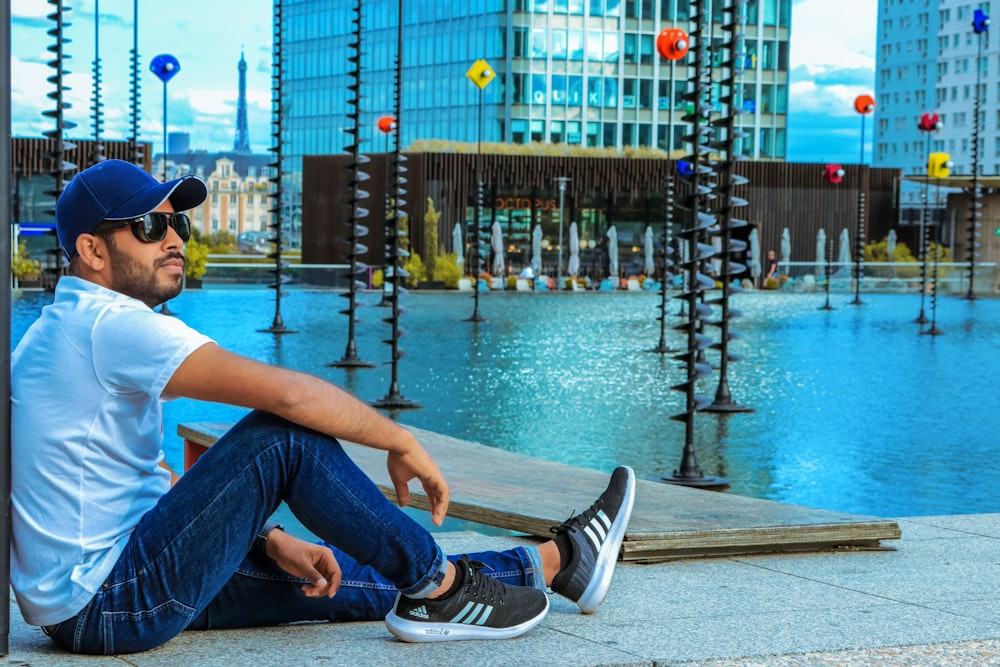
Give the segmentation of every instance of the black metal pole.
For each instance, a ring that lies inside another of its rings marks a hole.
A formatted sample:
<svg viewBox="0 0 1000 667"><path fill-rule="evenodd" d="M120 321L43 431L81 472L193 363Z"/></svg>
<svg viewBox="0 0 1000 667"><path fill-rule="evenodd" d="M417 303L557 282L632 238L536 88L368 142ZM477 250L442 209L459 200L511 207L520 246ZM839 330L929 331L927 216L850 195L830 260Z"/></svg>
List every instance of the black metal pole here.
<svg viewBox="0 0 1000 667"><path fill-rule="evenodd" d="M270 149L276 157L270 167L274 170L269 179L272 184L271 199L273 203L271 227L274 235L270 240L276 248L270 256L275 261L274 268L270 270L274 275L274 281L269 287L275 290L275 310L271 326L257 331L279 335L298 333L284 325L281 309L282 286L290 279L283 275L283 270L288 265L282 258L285 213L282 162L282 131L283 119L282 96L283 52L283 9L282 0L275 0L273 12L272 75L272 144ZM291 216L288 217L289 229L291 229Z"/></svg>
<svg viewBox="0 0 1000 667"><path fill-rule="evenodd" d="M921 263L920 278L920 310L918 316L914 321L922 326L928 322L925 312L925 300L927 289L927 256L929 216L929 199L928 194L929 182L925 182L922 191L922 203L919 248L919 258ZM928 131L926 154L929 161L931 144L931 136Z"/></svg>
<svg viewBox="0 0 1000 667"><path fill-rule="evenodd" d="M980 154L979 145L981 100L982 46L983 41L982 33L977 30L978 42L976 64L976 82L974 112L974 120L972 142L972 187L970 195L970 214L967 249L969 256L968 278L969 284L966 299L975 300L974 280L976 275L975 262L978 255L977 249L981 246L978 240L980 235L979 230L980 202L979 170Z"/></svg>
<svg viewBox="0 0 1000 667"><path fill-rule="evenodd" d="M931 296L931 314L930 326L919 333L934 336L944 334L936 325L936 313L937 307L938 285L939 260L941 252L941 232L942 224L936 224L934 236L937 240L934 249L934 264L930 282ZM940 179L937 180L936 186L935 209L938 209L940 202Z"/></svg>
<svg viewBox="0 0 1000 667"><path fill-rule="evenodd" d="M728 379L729 363L740 358L729 352L729 342L738 336L731 331L730 323L742 314L730 304L732 294L743 292L741 287L731 285L732 276L742 273L745 267L733 261L733 253L746 251L746 243L733 238L733 230L745 227L749 224L734 214L735 209L749 204L746 200L735 195L736 187L747 183L748 179L735 173L737 162L741 159L736 150L736 140L743 136L736 123L741 110L737 108L737 74L741 71L739 42L742 29L741 4L731 0L727 0L722 11L729 14L729 20L724 19L722 48L725 54L722 71L727 72L720 83L723 93L721 99L726 105L725 115L710 124L724 131L725 137L710 144L713 148L720 149L725 157L720 164L717 201L719 208L718 228L721 239L721 297L708 302L720 306L720 318L712 324L720 329L720 340L711 346L720 352L719 381L714 399L704 411L720 413L738 413L753 412L755 408L739 403L733 398Z"/></svg>
<svg viewBox="0 0 1000 667"><path fill-rule="evenodd" d="M693 0L691 4L695 28L691 33L695 61L689 79L689 91L682 99L692 103L691 111L683 118L691 123L691 133L684 138L691 144L691 153L683 159L691 169L685 177L690 186L682 206L686 213L686 224L678 236L689 250L681 265L688 281L679 297L687 304L687 321L674 327L686 334L687 348L673 358L685 366L685 379L671 388L685 393L684 411L669 418L684 424L685 430L681 462L671 475L663 475L660 480L667 483L700 488L723 488L729 485L729 479L705 475L698 464L694 444L694 423L696 414L712 403L712 399L697 394L697 382L711 374L711 367L698 361L698 357L710 343L709 338L699 332L704 319L711 314L711 307L701 302L700 295L715 283L700 272L702 262L712 256L712 247L698 242L704 232L715 223L715 218L707 212L709 196L712 192L711 177L713 173L706 141L711 75L708 69L707 44L709 38L707 0Z"/></svg>
<svg viewBox="0 0 1000 667"><path fill-rule="evenodd" d="M479 311L479 276L481 256L481 245L480 232L483 200L482 163L481 143L482 137L483 101L483 88L479 87L479 96L477 154L475 166L475 179L476 187L474 205L474 234L472 270L472 281L474 304L474 312L466 321L476 323L486 321Z"/></svg>
<svg viewBox="0 0 1000 667"><path fill-rule="evenodd" d="M369 162L369 158L361 153L360 145L362 141L360 129L361 104L362 16L362 0L355 0L352 22L354 26L350 45L352 54L347 58L351 64L350 72L351 82L348 87L351 93L348 103L350 109L348 116L353 125L345 131L353 138L347 149L351 156L350 206L351 214L346 222L348 251L348 290L339 296L348 299L348 305L338 312L348 317L348 337L343 358L327 364L327 366L347 368L374 368L374 364L363 359L358 355L356 343L356 312L359 305L357 301L357 274L367 268L358 257L368 249L359 243L359 239L367 234L367 229L359 221L368 216L368 211L364 206L370 194L362 188L368 176L362 167Z"/></svg>
<svg viewBox="0 0 1000 667"><path fill-rule="evenodd" d="M383 299L387 299L391 308L390 316L382 320L391 326L390 338L382 342L390 346L390 362L391 372L390 385L386 395L371 404L376 407L386 409L416 409L422 407L420 403L404 397L400 389L398 369L400 359L405 355L399 346L399 340L406 332L399 327L399 320L402 313L398 303L403 293L403 277L399 261L401 255L399 222L404 214L406 187L407 180L404 175L407 171L403 164L406 159L402 154L402 98L404 9L402 0L398 1L397 50L394 86L395 118L393 176L392 190L394 209L390 212L392 222L387 229L388 241L386 250L392 270L391 282L392 291L387 297L383 288Z"/></svg>
<svg viewBox="0 0 1000 667"><path fill-rule="evenodd" d="M11 306L10 282L11 270L11 240L9 232L12 227L12 186L11 125L10 104L0 104L0 203L0 227L6 231L0 235L0 275L6 276L7 287L0 289L0 313L4 319L0 326L0 347L3 351L0 364L0 390L3 396L10 396L10 365L11 333L10 328ZM0 655L6 656L9 651L10 597L9 574L10 532L10 402L5 400L0 411ZM10 57L11 49L10 18L10 3L0 3L0 88L10 91L11 82Z"/></svg>
<svg viewBox="0 0 1000 667"><path fill-rule="evenodd" d="M658 317L660 334L658 344L650 352L665 354L673 354L680 350L668 346L666 338L666 323L669 298L668 294L669 286L668 282L669 274L669 269L672 264L670 259L671 225L675 203L674 181L672 172L674 165L670 165L665 178L664 189L664 203L661 263L661 275L660 298L658 306L659 313ZM672 137L672 122L674 102L674 94L673 83L675 75L676 61L670 59L670 74L668 80L670 105L666 127L667 143L667 160L669 166Z"/></svg>

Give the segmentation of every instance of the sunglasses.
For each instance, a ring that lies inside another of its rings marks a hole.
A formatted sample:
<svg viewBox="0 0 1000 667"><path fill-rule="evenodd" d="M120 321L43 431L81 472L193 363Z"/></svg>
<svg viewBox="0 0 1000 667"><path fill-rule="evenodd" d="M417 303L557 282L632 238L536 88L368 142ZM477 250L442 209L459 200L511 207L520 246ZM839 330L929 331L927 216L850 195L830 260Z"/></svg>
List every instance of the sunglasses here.
<svg viewBox="0 0 1000 667"><path fill-rule="evenodd" d="M189 217L183 213L165 213L153 212L137 218L120 221L106 221L111 229L117 229L129 226L135 238L144 243L151 243L163 241L166 236L168 227L173 227L183 242L187 242L191 235L191 226Z"/></svg>

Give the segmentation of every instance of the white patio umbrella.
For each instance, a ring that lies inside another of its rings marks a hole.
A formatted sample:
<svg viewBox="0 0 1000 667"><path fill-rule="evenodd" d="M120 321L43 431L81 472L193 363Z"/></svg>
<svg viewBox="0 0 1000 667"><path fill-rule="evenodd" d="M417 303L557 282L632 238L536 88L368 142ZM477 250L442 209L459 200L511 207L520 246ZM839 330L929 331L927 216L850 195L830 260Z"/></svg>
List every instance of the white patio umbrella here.
<svg viewBox="0 0 1000 667"><path fill-rule="evenodd" d="M761 274L761 254L758 230L754 227L749 234L749 242L750 251L748 259L748 264L751 275L755 282Z"/></svg>
<svg viewBox="0 0 1000 667"><path fill-rule="evenodd" d="M532 233L532 254L531 265L535 276L540 276L542 272L542 257L541 252L542 230L540 225L536 225Z"/></svg>
<svg viewBox="0 0 1000 667"><path fill-rule="evenodd" d="M492 267L492 275L501 277L505 275L505 266L503 253L504 249L503 244L502 228L499 222L494 222L492 226L492 235L491 240L494 256Z"/></svg>
<svg viewBox="0 0 1000 667"><path fill-rule="evenodd" d="M837 262L840 266L841 269L848 268L851 263L850 233L845 227L841 233L839 242L838 257Z"/></svg>
<svg viewBox="0 0 1000 667"><path fill-rule="evenodd" d="M817 234L816 247L816 256L815 260L818 265L825 265L827 254L827 237L824 229L820 228Z"/></svg>
<svg viewBox="0 0 1000 667"><path fill-rule="evenodd" d="M711 266L715 276L720 276L722 269L722 237L713 234L711 237L711 243L714 253L710 260Z"/></svg>
<svg viewBox="0 0 1000 667"><path fill-rule="evenodd" d="M782 232L780 248L781 256L781 262L786 265L786 274L790 273L788 265L791 261L791 250L790 231L786 226Z"/></svg>
<svg viewBox="0 0 1000 667"><path fill-rule="evenodd" d="M617 283L619 270L618 245L617 228L613 225L608 230L606 235L609 240L608 248L610 269L611 278Z"/></svg>
<svg viewBox="0 0 1000 667"><path fill-rule="evenodd" d="M647 226L644 235L644 272L647 277L652 277L655 270L654 255L654 250L653 231L651 226Z"/></svg>
<svg viewBox="0 0 1000 667"><path fill-rule="evenodd" d="M453 247L456 254L456 261L459 266L463 266L464 262L465 247L461 224L456 223L453 230Z"/></svg>
<svg viewBox="0 0 1000 667"><path fill-rule="evenodd" d="M579 252L580 248L577 224L574 221L569 228L569 250L570 254L568 263L567 272L570 276L576 277L579 272L580 266Z"/></svg>
<svg viewBox="0 0 1000 667"><path fill-rule="evenodd" d="M897 243L897 235L895 230L890 230L887 237L887 249L888 261L890 262L894 261L894 254L896 249Z"/></svg>

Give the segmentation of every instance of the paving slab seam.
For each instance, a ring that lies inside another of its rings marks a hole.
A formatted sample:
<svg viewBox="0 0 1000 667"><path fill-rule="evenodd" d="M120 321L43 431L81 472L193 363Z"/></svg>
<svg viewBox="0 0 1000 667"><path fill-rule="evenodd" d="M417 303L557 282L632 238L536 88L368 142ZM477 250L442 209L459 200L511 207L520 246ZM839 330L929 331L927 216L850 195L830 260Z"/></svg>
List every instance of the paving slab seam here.
<svg viewBox="0 0 1000 667"><path fill-rule="evenodd" d="M787 576L840 590L854 593L871 598L883 600L889 603L906 605L928 609L933 609L921 604L917 604L909 601L872 593L868 591L860 590L798 574L789 572L779 569L767 567L753 563L748 563L739 559L733 559L739 562L770 572Z"/></svg>
<svg viewBox="0 0 1000 667"><path fill-rule="evenodd" d="M966 530L949 526L942 526L938 523L930 521L921 521L919 517L911 517L899 520L903 521L929 527L936 528L941 530L977 538L1000 541L1000 536L993 534L987 534L970 530ZM948 539L953 536L941 537L934 539Z"/></svg>
<svg viewBox="0 0 1000 667"><path fill-rule="evenodd" d="M972 664L985 667L1000 666L1000 639L990 639L953 642L942 642L923 644L891 645L858 649L846 649L788 654L775 654L748 656L740 658L699 660L679 662L675 661L656 663L665 667L824 667L829 666L846 667L876 664L885 667L915 667L933 664L937 667L965 667Z"/></svg>
<svg viewBox="0 0 1000 667"><path fill-rule="evenodd" d="M617 646L610 646L606 643L595 640L589 637L555 627L547 626L548 631L591 644L603 650L611 648L625 655L631 656L638 662L618 663L610 664L604 663L592 665L587 667L623 667L655 665L655 661L653 661L648 658Z"/></svg>

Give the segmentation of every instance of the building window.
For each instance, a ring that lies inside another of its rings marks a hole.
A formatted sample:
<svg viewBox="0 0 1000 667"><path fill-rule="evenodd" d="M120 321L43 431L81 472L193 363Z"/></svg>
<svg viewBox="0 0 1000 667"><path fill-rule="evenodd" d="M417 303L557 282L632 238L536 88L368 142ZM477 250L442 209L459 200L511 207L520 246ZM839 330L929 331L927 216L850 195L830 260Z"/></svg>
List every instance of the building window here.
<svg viewBox="0 0 1000 667"><path fill-rule="evenodd" d="M546 89L545 74L532 74L531 77L532 84L531 97L531 103L534 105L539 105L544 106L546 102Z"/></svg>
<svg viewBox="0 0 1000 667"><path fill-rule="evenodd" d="M568 55L568 39L567 30L552 30L552 41L551 52L553 60L566 60Z"/></svg>
<svg viewBox="0 0 1000 667"><path fill-rule="evenodd" d="M558 121L554 120L550 122L550 140L552 144L564 143L565 139L564 130L564 125L563 121Z"/></svg>
<svg viewBox="0 0 1000 667"><path fill-rule="evenodd" d="M579 76L570 76L568 79L568 102L569 106L583 106L583 77Z"/></svg>
<svg viewBox="0 0 1000 667"><path fill-rule="evenodd" d="M513 30L513 42L514 46L512 54L514 58L528 58L527 37L527 28L518 27Z"/></svg>
<svg viewBox="0 0 1000 667"><path fill-rule="evenodd" d="M632 123L624 123L622 129L622 146L635 146L635 125Z"/></svg>
<svg viewBox="0 0 1000 667"><path fill-rule="evenodd" d="M640 64L649 65L653 63L654 41L652 35L640 35Z"/></svg>
<svg viewBox="0 0 1000 667"><path fill-rule="evenodd" d="M531 141L536 142L543 142L545 139L544 124L544 120L530 120L531 130Z"/></svg>
<svg viewBox="0 0 1000 667"><path fill-rule="evenodd" d="M551 103L555 106L565 106L567 97L566 98L567 84L566 77L561 75L552 75L551 82Z"/></svg>
<svg viewBox="0 0 1000 667"><path fill-rule="evenodd" d="M533 29L531 32L531 58L544 59L547 57L547 52L546 39L547 37L545 29Z"/></svg>
<svg viewBox="0 0 1000 667"><path fill-rule="evenodd" d="M512 134L511 139L513 143L518 144L526 143L526 139L528 124L526 120L522 119L511 119L511 132Z"/></svg>

